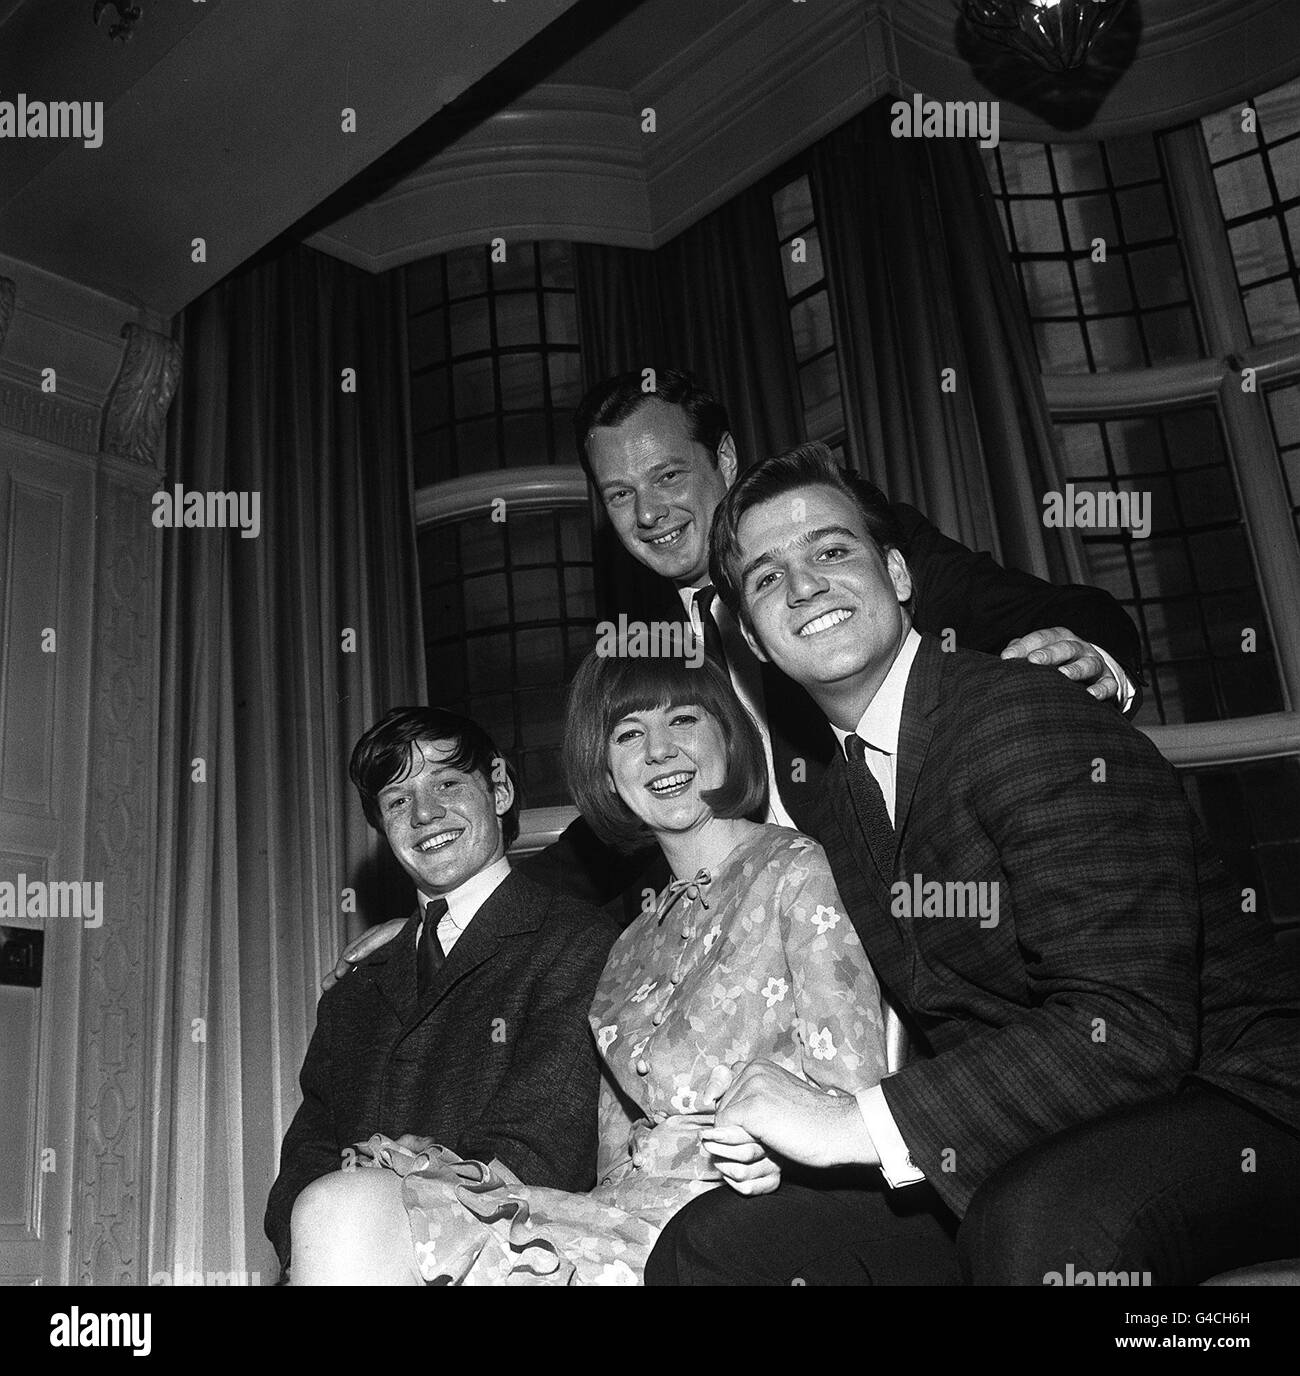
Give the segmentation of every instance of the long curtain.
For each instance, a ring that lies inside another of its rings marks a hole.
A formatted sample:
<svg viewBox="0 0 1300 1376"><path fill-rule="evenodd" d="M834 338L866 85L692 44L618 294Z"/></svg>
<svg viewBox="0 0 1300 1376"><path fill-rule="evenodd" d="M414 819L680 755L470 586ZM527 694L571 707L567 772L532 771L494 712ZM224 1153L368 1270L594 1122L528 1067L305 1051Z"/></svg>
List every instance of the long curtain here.
<svg viewBox="0 0 1300 1376"><path fill-rule="evenodd" d="M1058 459L1032 339L976 144L968 139L901 139L890 134L892 96L876 103L812 146L809 164L835 332L846 422L846 449L851 463L895 498L918 506L945 532L1014 566L1056 581L1084 581L1081 553L1073 541L1046 537L1041 520L1040 494L1060 487Z"/></svg>
<svg viewBox="0 0 1300 1376"><path fill-rule="evenodd" d="M169 420L167 490L259 494L261 531L252 539L232 530L176 529L165 531L158 809L160 827L154 939L149 1227L151 1271L276 1274L260 1224L282 1134L298 1100L296 1078L314 1022L319 980L347 939L401 894L349 788L345 764L356 737L390 706L424 700L423 652L412 502L412 465L405 418L400 288L396 273L376 278L303 248L229 277L188 308L179 322L184 371Z"/></svg>

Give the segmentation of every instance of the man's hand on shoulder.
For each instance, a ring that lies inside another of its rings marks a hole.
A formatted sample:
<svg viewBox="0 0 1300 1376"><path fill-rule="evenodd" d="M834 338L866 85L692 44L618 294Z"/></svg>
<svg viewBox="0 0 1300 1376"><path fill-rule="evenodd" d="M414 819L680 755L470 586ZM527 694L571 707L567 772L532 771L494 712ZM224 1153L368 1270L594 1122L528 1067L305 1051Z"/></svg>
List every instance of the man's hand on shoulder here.
<svg viewBox="0 0 1300 1376"><path fill-rule="evenodd" d="M322 991L327 991L350 972L353 967L396 936L405 925L405 919L393 919L372 928L344 948L333 970L328 973L322 983Z"/></svg>
<svg viewBox="0 0 1300 1376"><path fill-rule="evenodd" d="M879 1164L856 1097L850 1094L833 1094L823 1091L769 1061L755 1061L741 1070L719 1100L716 1121L719 1130L738 1126L772 1152L796 1162L818 1168L852 1164ZM707 1148L710 1134L702 1134Z"/></svg>
<svg viewBox="0 0 1300 1376"><path fill-rule="evenodd" d="M1059 626L1032 632L1012 640L1001 652L1002 659L1023 658L1032 663L1055 667L1067 677L1085 687L1091 696L1103 701L1120 698L1121 686L1112 667L1094 645L1079 638L1067 628Z"/></svg>

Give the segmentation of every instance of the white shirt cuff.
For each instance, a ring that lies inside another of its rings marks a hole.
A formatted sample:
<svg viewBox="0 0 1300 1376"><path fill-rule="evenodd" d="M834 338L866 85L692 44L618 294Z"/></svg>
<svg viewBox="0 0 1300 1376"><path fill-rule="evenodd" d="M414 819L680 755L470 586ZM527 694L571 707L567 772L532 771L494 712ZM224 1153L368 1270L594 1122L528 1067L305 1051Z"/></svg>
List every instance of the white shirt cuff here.
<svg viewBox="0 0 1300 1376"><path fill-rule="evenodd" d="M882 1174L890 1186L895 1188L925 1180L925 1174L913 1164L906 1144L899 1131L880 1085L856 1092L856 1097L873 1145L879 1158Z"/></svg>
<svg viewBox="0 0 1300 1376"><path fill-rule="evenodd" d="M1119 686L1118 695L1118 704L1122 712L1127 712L1135 697L1135 688L1128 678L1125 672L1109 654L1098 645L1091 646L1101 658L1106 667L1115 678Z"/></svg>

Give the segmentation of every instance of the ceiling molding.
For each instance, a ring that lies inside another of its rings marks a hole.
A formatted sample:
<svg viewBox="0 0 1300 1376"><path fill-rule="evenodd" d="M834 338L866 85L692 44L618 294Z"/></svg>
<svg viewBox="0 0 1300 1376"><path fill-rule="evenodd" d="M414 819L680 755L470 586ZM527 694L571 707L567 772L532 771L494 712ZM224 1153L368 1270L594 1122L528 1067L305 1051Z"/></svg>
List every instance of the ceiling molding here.
<svg viewBox="0 0 1300 1376"><path fill-rule="evenodd" d="M374 272L499 235L510 238L550 237L647 249L659 246L889 90L894 80L886 60L893 43L878 6L855 0L829 0L809 21L795 4L750 0L690 47L656 69L629 94L571 83L544 83L461 137L384 195L312 236L309 244ZM656 111L657 133L641 133L641 111L648 105Z"/></svg>
<svg viewBox="0 0 1300 1376"><path fill-rule="evenodd" d="M508 239L548 237L640 248L657 248L890 90L915 91L946 99L989 99L953 46L954 11L948 0L808 0L746 0L621 92L608 87L609 56L621 30L616 26L589 53L578 53L561 68L565 81L542 83L443 150L384 195L311 237L311 244L374 272L501 234ZM1187 0L1144 0L1141 58L1116 85L1091 127L1068 137L1088 139L1170 127L1284 82L1300 71L1300 33L1291 14L1295 0L1206 0L1191 10ZM1035 116L1003 100L1000 110L1001 138L1038 141L1063 138ZM649 0L630 18L643 45L656 8L668 16L674 0ZM641 133L641 111L655 109L657 131Z"/></svg>

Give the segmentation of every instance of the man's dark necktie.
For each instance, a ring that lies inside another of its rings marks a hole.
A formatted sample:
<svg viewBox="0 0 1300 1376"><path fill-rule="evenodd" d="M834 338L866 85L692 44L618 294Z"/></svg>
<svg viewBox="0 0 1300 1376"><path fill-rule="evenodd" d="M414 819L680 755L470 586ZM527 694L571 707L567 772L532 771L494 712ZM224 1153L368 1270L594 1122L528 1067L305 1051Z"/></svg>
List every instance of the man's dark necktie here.
<svg viewBox="0 0 1300 1376"><path fill-rule="evenodd" d="M895 840L895 835L880 785L866 763L866 744L854 733L845 738L845 746L851 795L860 827L879 871L887 883L891 882Z"/></svg>
<svg viewBox="0 0 1300 1376"><path fill-rule="evenodd" d="M713 585L705 585L695 593L695 603L698 610L704 641L705 654L729 675L729 666L722 635L711 611L711 606L716 594Z"/></svg>
<svg viewBox="0 0 1300 1376"><path fill-rule="evenodd" d="M425 909L424 920L417 953L417 986L419 995L423 996L432 985L435 977L445 962L446 957L437 934L439 923L449 909L445 899L438 898L430 901Z"/></svg>

